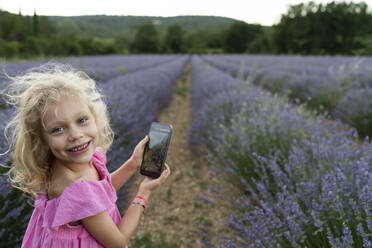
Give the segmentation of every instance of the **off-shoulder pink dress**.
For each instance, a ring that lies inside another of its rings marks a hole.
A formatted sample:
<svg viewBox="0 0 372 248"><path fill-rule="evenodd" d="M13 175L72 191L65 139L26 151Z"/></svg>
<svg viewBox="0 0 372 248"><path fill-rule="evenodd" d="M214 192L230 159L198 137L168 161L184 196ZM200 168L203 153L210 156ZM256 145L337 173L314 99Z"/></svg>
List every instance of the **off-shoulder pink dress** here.
<svg viewBox="0 0 372 248"><path fill-rule="evenodd" d="M66 187L64 191L59 197L49 200L46 194L40 194L35 201L35 207L23 239L22 248L66 248L83 248L87 247L92 248L103 247L94 237L89 234L82 224L75 226L68 225L69 222L80 220L86 217L95 215L104 211L107 211L117 226L120 223L121 219L116 203L117 197L116 192L111 182L110 175L106 167L106 156L101 150L97 149L94 154L92 162L100 176L100 180L78 180Z"/></svg>

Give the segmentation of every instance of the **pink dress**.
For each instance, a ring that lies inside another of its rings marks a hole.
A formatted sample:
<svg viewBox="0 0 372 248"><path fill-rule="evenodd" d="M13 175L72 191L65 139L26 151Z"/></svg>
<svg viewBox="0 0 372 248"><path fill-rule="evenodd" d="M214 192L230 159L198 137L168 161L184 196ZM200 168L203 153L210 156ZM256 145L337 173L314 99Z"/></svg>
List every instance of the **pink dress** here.
<svg viewBox="0 0 372 248"><path fill-rule="evenodd" d="M82 224L75 226L68 225L69 222L80 220L86 217L98 214L106 210L109 214L117 226L121 220L120 214L116 205L117 195L111 181L110 175L106 167L106 157L104 153L97 149L93 156L93 164L97 170L100 176L100 180L78 180L66 187L64 191L59 197L49 200L46 194L40 194L35 202L35 207L23 239L22 248L46 248L50 247L57 248L63 248L67 247L72 248L91 247L89 248L104 247L89 234Z"/></svg>

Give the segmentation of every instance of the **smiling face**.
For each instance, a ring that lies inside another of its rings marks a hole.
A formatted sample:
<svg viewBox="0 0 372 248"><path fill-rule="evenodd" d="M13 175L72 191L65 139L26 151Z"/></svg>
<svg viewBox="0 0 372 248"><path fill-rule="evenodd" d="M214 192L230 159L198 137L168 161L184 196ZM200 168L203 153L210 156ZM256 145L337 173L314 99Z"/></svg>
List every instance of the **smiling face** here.
<svg viewBox="0 0 372 248"><path fill-rule="evenodd" d="M43 132L43 137L49 150L51 151L55 158L55 162L64 165L88 164L91 160L98 143L99 134L94 115L89 108L87 104L82 101L79 97L71 96L61 96L60 101L56 103L49 104L46 108L45 114L43 118L44 127Z"/></svg>

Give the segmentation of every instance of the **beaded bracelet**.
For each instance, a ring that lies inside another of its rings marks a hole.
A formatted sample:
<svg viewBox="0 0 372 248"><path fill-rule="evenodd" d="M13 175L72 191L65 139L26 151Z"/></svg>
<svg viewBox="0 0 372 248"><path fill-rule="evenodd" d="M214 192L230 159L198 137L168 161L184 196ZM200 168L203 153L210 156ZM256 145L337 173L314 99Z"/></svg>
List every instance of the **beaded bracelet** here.
<svg viewBox="0 0 372 248"><path fill-rule="evenodd" d="M145 221L144 217L145 211L146 210L145 205L140 202L134 201L132 201L131 204L140 205L143 207L143 215L141 217L142 220L139 222L143 223L141 225L143 228L145 225Z"/></svg>
<svg viewBox="0 0 372 248"><path fill-rule="evenodd" d="M134 201L132 202L131 203L131 204L140 205L142 206L144 210L143 209L144 213L146 208L145 205L140 202L136 202Z"/></svg>
<svg viewBox="0 0 372 248"><path fill-rule="evenodd" d="M142 199L145 203L144 212L147 208L147 200L143 197L139 195L138 195L134 198L137 198Z"/></svg>

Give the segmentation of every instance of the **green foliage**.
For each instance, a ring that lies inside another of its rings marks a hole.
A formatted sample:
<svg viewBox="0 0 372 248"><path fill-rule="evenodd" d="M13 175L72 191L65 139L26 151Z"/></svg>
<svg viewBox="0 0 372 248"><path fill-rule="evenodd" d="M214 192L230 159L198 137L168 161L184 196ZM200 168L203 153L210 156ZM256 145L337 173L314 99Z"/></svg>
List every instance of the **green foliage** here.
<svg viewBox="0 0 372 248"><path fill-rule="evenodd" d="M148 17L134 16L83 16L71 17L39 16L35 13L31 16L23 16L19 14L13 14L0 10L0 56L8 58L17 57L27 58L32 57L77 55L90 55L120 53L124 54L131 53L264 53L297 54L335 54L368 55L372 54L372 39L370 35L372 28L372 16L364 2L358 3L333 2L325 4L317 4L310 2L290 6L277 25L270 27L250 24L229 18L206 16Z"/></svg>
<svg viewBox="0 0 372 248"><path fill-rule="evenodd" d="M160 239L158 242L154 241L150 233L145 233L144 235L138 236L136 237L134 242L133 247L144 248L175 248L179 247L177 244L169 243L166 242L164 233L161 234Z"/></svg>
<svg viewBox="0 0 372 248"><path fill-rule="evenodd" d="M223 34L221 31L215 30L199 29L185 34L185 45L188 53L210 53L215 51L219 51L220 54L222 49L222 44Z"/></svg>
<svg viewBox="0 0 372 248"><path fill-rule="evenodd" d="M2 207L0 211L0 218L2 219L2 223L0 225L0 230L5 230L0 237L0 241L1 247L16 247L20 246L22 241L20 237L24 237L23 236L26 230L27 225L33 209L29 204L27 204L24 197L22 197L22 191L12 188L12 190L7 194L3 196L0 196L0 203ZM20 216L14 217L10 217L4 218L10 215L14 209L18 209L21 213Z"/></svg>
<svg viewBox="0 0 372 248"><path fill-rule="evenodd" d="M68 18L63 20L64 21L58 22L56 26L58 30L58 34L62 36L75 36L79 34L80 33L80 29L79 28L72 20Z"/></svg>
<svg viewBox="0 0 372 248"><path fill-rule="evenodd" d="M81 48L82 49L81 54L87 55L102 54L113 54L118 52L118 50L116 46L115 45L115 41L111 39L93 38L83 38L78 40L78 42Z"/></svg>
<svg viewBox="0 0 372 248"><path fill-rule="evenodd" d="M173 204L172 197L172 190L173 189L169 188L166 194L166 197L168 204Z"/></svg>
<svg viewBox="0 0 372 248"><path fill-rule="evenodd" d="M18 54L20 49L20 43L16 41L7 41L0 39L0 56L10 57L14 55L14 54Z"/></svg>
<svg viewBox="0 0 372 248"><path fill-rule="evenodd" d="M0 55L8 58L21 57L27 58L31 57L80 55L109 54L116 53L120 50L116 47L116 43L113 39L93 38L83 38L79 37L80 29L74 22L69 19L65 19L54 26L46 16L38 17L35 12L33 17L11 14L0 10Z"/></svg>
<svg viewBox="0 0 372 248"><path fill-rule="evenodd" d="M178 24L174 24L170 26L169 26L167 30L165 42L166 43L165 46L167 48L167 52L172 53L182 53L184 50L184 44L183 31L180 25Z"/></svg>
<svg viewBox="0 0 372 248"><path fill-rule="evenodd" d="M240 21L241 22L236 22L232 24L228 30L227 29L224 45L225 51L231 53L242 53L248 51L252 43L258 35L262 33L262 29L260 25L254 25L245 23Z"/></svg>
<svg viewBox="0 0 372 248"><path fill-rule="evenodd" d="M260 32L250 44L249 47L249 52L258 54L259 53L276 53L274 40L273 39L273 29L270 27L262 27L262 32Z"/></svg>
<svg viewBox="0 0 372 248"><path fill-rule="evenodd" d="M290 6L288 12L282 16L279 24L274 27L275 29L274 38L278 53L323 54L352 54L354 50L358 50L363 48L363 44L359 41L358 37L363 37L371 31L372 25L371 14L367 12L367 4L362 2L358 3L332 2L325 5L311 2L307 4L302 3Z"/></svg>
<svg viewBox="0 0 372 248"><path fill-rule="evenodd" d="M187 16L165 17L141 16L114 16L97 15L93 16L75 16L73 17L49 16L50 21L55 25L64 20L68 19L75 23L79 27L81 36L86 38L91 37L112 38L114 39L121 35L132 36L141 25L148 23L156 23L156 28L159 33L165 33L169 27L178 24L182 29L186 33L198 30L223 30L229 27L235 20L230 18L210 16Z"/></svg>
<svg viewBox="0 0 372 248"><path fill-rule="evenodd" d="M132 45L132 51L136 53L157 53L158 51L158 33L153 23L146 23L139 27L135 35L135 39L133 44Z"/></svg>
<svg viewBox="0 0 372 248"><path fill-rule="evenodd" d="M33 20L33 34L34 36L38 36L39 35L40 29L39 20L37 15L35 11L34 13Z"/></svg>
<svg viewBox="0 0 372 248"><path fill-rule="evenodd" d="M116 48L116 49L118 53L127 54L129 53L129 48L131 40L130 41L131 36L122 34L124 35L120 35L115 38L114 41Z"/></svg>

